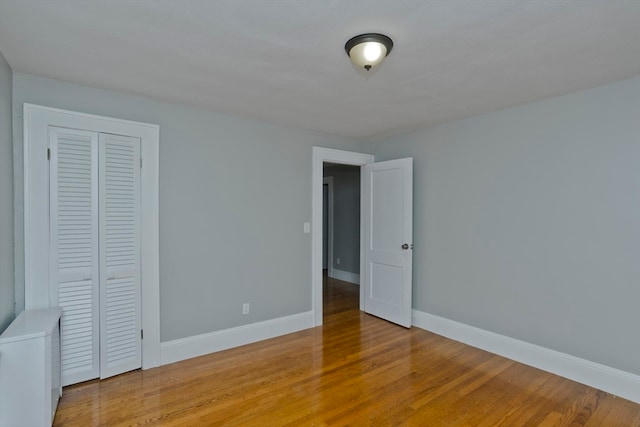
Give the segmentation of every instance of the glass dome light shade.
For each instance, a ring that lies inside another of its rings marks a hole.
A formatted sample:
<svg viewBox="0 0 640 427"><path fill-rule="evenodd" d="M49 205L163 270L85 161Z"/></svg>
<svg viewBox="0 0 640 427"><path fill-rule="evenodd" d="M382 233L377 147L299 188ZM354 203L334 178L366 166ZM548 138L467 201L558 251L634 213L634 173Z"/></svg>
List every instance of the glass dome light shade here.
<svg viewBox="0 0 640 427"><path fill-rule="evenodd" d="M368 71L381 63L390 52L393 46L392 40L388 37L381 34L370 33L357 36L349 40L345 45L345 49L351 60L357 67L362 68Z"/></svg>

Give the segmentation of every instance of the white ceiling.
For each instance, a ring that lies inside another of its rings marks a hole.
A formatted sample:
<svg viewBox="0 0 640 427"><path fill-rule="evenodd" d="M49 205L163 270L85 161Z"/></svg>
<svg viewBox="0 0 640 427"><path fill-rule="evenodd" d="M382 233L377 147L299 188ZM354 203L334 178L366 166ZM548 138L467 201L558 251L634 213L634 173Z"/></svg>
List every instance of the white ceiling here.
<svg viewBox="0 0 640 427"><path fill-rule="evenodd" d="M137 94L226 113L361 138L375 138L489 112L640 75L640 0L235 0L231 1L179 0L164 1L78 0L0 0L0 49L14 72L44 76L91 86ZM382 32L394 39L395 47L382 67L366 78L355 70L344 51L344 42L362 32Z"/></svg>

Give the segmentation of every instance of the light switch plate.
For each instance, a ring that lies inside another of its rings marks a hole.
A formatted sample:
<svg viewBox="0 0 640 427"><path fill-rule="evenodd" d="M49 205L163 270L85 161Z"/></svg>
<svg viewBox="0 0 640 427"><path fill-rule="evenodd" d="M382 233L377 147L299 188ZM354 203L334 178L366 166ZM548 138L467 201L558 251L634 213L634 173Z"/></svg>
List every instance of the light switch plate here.
<svg viewBox="0 0 640 427"><path fill-rule="evenodd" d="M310 223L308 222L304 222L303 226L304 232L305 234L310 233Z"/></svg>

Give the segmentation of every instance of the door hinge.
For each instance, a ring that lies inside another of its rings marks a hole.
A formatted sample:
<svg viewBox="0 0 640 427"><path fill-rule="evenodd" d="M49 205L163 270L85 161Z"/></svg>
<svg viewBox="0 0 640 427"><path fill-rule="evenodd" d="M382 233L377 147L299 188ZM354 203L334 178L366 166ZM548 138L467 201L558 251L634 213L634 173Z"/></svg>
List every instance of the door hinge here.
<svg viewBox="0 0 640 427"><path fill-rule="evenodd" d="M51 152L50 148L47 148L47 160L50 160L51 156Z"/></svg>
<svg viewBox="0 0 640 427"><path fill-rule="evenodd" d="M140 162L139 160L140 166L141 169L142 167L143 161L141 156L140 158Z"/></svg>
<svg viewBox="0 0 640 427"><path fill-rule="evenodd" d="M143 331L141 328L141 339L143 339Z"/></svg>

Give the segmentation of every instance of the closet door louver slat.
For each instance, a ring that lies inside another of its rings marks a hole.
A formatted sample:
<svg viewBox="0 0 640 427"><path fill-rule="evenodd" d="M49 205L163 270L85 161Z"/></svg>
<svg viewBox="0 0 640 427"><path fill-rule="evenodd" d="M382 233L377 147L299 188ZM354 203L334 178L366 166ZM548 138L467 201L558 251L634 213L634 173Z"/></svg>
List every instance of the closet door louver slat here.
<svg viewBox="0 0 640 427"><path fill-rule="evenodd" d="M50 299L53 305L59 305L63 310L61 322L62 385L67 385L95 378L99 376L99 366L98 247L98 134L94 132L49 127L49 144L51 152L50 171Z"/></svg>
<svg viewBox="0 0 640 427"><path fill-rule="evenodd" d="M140 273L140 139L107 134L99 134L99 154L101 167L99 177L99 192L101 196L99 233L101 245L100 264L101 287L100 292L101 314L101 332L100 377L104 378L141 367Z"/></svg>

